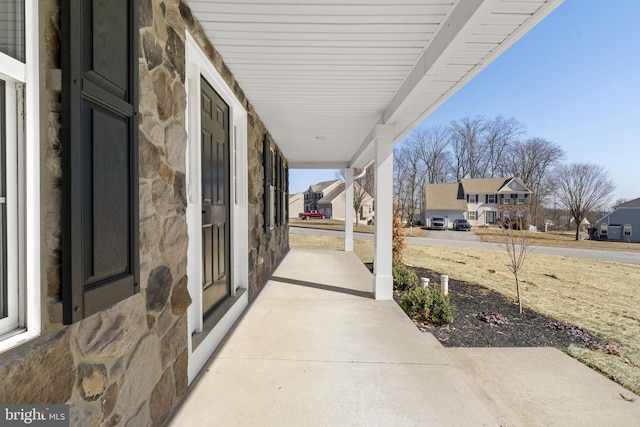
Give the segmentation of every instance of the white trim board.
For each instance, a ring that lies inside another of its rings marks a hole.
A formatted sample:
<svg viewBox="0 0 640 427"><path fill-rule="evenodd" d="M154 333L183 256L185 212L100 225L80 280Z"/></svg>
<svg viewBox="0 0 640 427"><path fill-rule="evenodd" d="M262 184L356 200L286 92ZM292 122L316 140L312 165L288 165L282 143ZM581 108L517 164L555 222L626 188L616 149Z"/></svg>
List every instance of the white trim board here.
<svg viewBox="0 0 640 427"><path fill-rule="evenodd" d="M15 252L20 257L18 274L22 279L19 298L20 310L19 321L21 328L0 342L0 352L19 345L40 335L42 327L41 310L41 254L40 159L40 116L39 47L38 2L34 0L25 0L25 35L26 65L13 60L6 71L14 75L3 74L3 79L11 80L18 85L24 83L24 100L19 103L24 105L24 115L18 119L21 126L14 130L19 142L15 160L23 168L18 181L18 193L22 195L21 204L18 208L18 219L24 222L18 231L19 235L18 240L21 245ZM5 62L9 58L3 55L0 59ZM19 95L13 93L11 103Z"/></svg>
<svg viewBox="0 0 640 427"><path fill-rule="evenodd" d="M231 264L232 296L240 288L248 289L248 208L247 115L246 110L195 40L187 31L185 47L187 81L185 86L187 93L186 127L188 136L186 157L187 183L187 220L189 239L187 271L189 279L189 291L193 301L188 310L188 346L189 350L188 373L188 380L190 384L248 305L248 291L241 296L197 347L193 349L192 334L203 330L200 252L201 244L200 157L200 76L204 77L230 108L230 172L231 184L230 193L231 251L232 257Z"/></svg>

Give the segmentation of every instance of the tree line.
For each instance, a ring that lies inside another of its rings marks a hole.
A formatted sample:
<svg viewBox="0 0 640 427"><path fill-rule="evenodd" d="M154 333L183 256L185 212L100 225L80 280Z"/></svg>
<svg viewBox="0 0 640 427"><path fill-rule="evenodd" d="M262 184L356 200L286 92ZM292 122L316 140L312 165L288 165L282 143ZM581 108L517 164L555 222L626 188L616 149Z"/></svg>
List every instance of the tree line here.
<svg viewBox="0 0 640 427"><path fill-rule="evenodd" d="M464 178L499 178L520 177L533 193L530 200L530 222L537 225L541 220L541 208L553 195L570 213L578 225L592 211L603 207L615 187L605 170L596 165L587 163L563 164L565 152L558 144L539 137L528 137L522 124L514 118L475 116L453 121L447 126L440 125L427 128L416 128L394 150L394 190L399 208L409 222L418 217L423 206L423 190L426 183L452 183Z"/></svg>

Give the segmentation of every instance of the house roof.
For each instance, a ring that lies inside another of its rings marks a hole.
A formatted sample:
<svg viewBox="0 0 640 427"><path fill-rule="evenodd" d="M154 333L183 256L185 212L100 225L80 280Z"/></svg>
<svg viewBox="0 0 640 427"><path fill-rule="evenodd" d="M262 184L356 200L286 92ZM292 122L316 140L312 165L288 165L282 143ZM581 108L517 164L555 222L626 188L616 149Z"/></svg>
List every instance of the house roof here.
<svg viewBox="0 0 640 427"><path fill-rule="evenodd" d="M467 204L465 199L458 199L458 193L459 183L450 183L448 184L427 184L425 187L425 209L430 210L450 210L467 211Z"/></svg>
<svg viewBox="0 0 640 427"><path fill-rule="evenodd" d="M455 0L405 0L399 6L395 0L360 0L356 2L329 0L294 2L278 0L244 1L199 0L185 2L202 26L203 32L194 36L207 36L221 60L215 59L219 70L229 70L252 107L286 157L291 168L312 168L331 169L367 166L375 157L375 141L378 136L388 136L397 141L430 114L557 7L563 0L532 0L522 1L492 0L465 1Z"/></svg>
<svg viewBox="0 0 640 427"><path fill-rule="evenodd" d="M318 204L323 204L330 203L342 194L345 190L345 185L342 181L339 184L326 194L325 194L323 198L317 201Z"/></svg>
<svg viewBox="0 0 640 427"><path fill-rule="evenodd" d="M615 208L617 209L622 208L640 208L640 198L636 198L638 199L631 200L616 206Z"/></svg>
<svg viewBox="0 0 640 427"><path fill-rule="evenodd" d="M339 182L342 182L339 180L333 180L329 181L326 181L315 184L310 186L311 191L316 192L320 192L325 190L331 186Z"/></svg>
<svg viewBox="0 0 640 427"><path fill-rule="evenodd" d="M500 178L468 178L466 179L461 179L460 182L462 185L465 194L487 194L496 193L506 184L510 181L510 179Z"/></svg>
<svg viewBox="0 0 640 427"><path fill-rule="evenodd" d="M520 178L517 177L513 178L466 178L460 180L465 194L490 194L494 193L523 192L523 190L528 193L532 192L526 186ZM515 189L510 188L510 184L515 184Z"/></svg>

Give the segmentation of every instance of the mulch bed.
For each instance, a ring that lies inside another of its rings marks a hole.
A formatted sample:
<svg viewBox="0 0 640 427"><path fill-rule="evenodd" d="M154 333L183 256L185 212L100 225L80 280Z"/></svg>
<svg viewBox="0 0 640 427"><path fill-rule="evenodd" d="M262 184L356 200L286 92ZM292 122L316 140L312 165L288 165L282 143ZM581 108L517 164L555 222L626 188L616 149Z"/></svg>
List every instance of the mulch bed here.
<svg viewBox="0 0 640 427"><path fill-rule="evenodd" d="M604 340L573 325L563 323L523 306L523 313L519 314L518 303L497 292L476 284L450 279L449 288L452 303L455 307L455 319L450 325L438 326L428 323L413 321L420 330L432 333L445 347L528 347L547 346L565 349L572 344L585 345L592 348L602 348L607 346ZM440 283L440 274L427 269L413 268L419 278L426 277L432 282ZM402 295L400 291L394 291L394 297L398 303Z"/></svg>

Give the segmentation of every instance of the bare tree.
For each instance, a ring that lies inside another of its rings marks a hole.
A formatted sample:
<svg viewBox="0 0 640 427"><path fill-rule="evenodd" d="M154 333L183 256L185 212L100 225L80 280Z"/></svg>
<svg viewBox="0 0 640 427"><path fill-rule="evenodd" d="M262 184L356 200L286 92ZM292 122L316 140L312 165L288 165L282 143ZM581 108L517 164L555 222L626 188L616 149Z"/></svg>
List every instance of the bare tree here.
<svg viewBox="0 0 640 427"><path fill-rule="evenodd" d="M450 136L454 159L454 165L457 180L464 178L489 178L494 177L501 172L500 167L504 160L504 154L507 149L523 132L523 126L514 118L506 119L500 116L493 119L486 119L481 116L473 118L464 118L458 121L452 121L450 128Z"/></svg>
<svg viewBox="0 0 640 427"><path fill-rule="evenodd" d="M354 168L353 204L353 207L355 212L356 226L359 225L359 214L363 205L369 197L373 197L375 185L375 175L373 167L369 167L364 170L362 169ZM346 183L346 174L344 168L336 172L336 177Z"/></svg>
<svg viewBox="0 0 640 427"><path fill-rule="evenodd" d="M428 128L420 128L413 131L406 139L406 145L411 152L411 155L420 160L425 168L425 180L429 183L444 183L448 182L451 175L451 155L448 150L450 145L449 136L449 130L445 127L440 125Z"/></svg>
<svg viewBox="0 0 640 427"><path fill-rule="evenodd" d="M575 221L576 227L576 234L575 239L579 241L579 236L580 226L582 222L591 211L601 208L607 203L615 186L613 182L609 177L608 172L601 167L597 165L586 163L576 163L567 165L560 165L556 168L555 173L556 188L555 193L560 203L566 207Z"/></svg>
<svg viewBox="0 0 640 427"><path fill-rule="evenodd" d="M517 138L523 134L523 126L514 118L505 119L501 115L491 120L486 120L484 142L486 149L487 163L485 177L494 178L500 176L500 167L503 161L505 153L511 146L517 142Z"/></svg>
<svg viewBox="0 0 640 427"><path fill-rule="evenodd" d="M612 205L613 208L617 208L616 207L629 201L629 199L625 198L620 198L616 200Z"/></svg>
<svg viewBox="0 0 640 427"><path fill-rule="evenodd" d="M456 181L465 178L478 178L480 168L478 164L483 155L483 148L481 144L481 136L484 131L484 119L479 116L475 118L464 118L459 121L451 122L450 135L454 158L454 162Z"/></svg>
<svg viewBox="0 0 640 427"><path fill-rule="evenodd" d="M528 231L518 231L509 226L505 229L503 229L504 247L507 255L507 267L515 277L517 300L519 307L519 312L522 313L522 301L519 286L519 272L523 269L526 258L531 249L531 241Z"/></svg>
<svg viewBox="0 0 640 427"><path fill-rule="evenodd" d="M534 223L537 224L538 209L545 197L548 196L551 189L549 181L545 182L545 178L553 167L564 157L564 152L560 146L542 138L530 138L523 142L518 141L510 145L505 154L501 167L503 176L519 176L533 193L530 203L530 213Z"/></svg>
<svg viewBox="0 0 640 427"><path fill-rule="evenodd" d="M419 158L415 154L414 146L406 144L394 150L394 172L396 181L395 186L397 190L396 195L399 203L399 207L406 217L408 222L412 223L419 212L418 211L421 205L422 190L426 173L426 169Z"/></svg>

